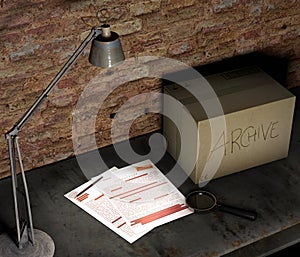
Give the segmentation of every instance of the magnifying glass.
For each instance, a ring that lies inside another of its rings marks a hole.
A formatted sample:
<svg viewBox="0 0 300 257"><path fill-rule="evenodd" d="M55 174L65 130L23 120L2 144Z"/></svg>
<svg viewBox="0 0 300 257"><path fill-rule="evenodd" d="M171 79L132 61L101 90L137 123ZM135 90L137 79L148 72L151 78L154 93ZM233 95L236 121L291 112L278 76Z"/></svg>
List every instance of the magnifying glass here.
<svg viewBox="0 0 300 257"><path fill-rule="evenodd" d="M200 190L196 190L189 193L186 197L186 204L196 212L204 212L211 211L216 209L220 211L232 214L241 217L254 221L257 217L257 213L255 211L242 209L237 207L229 206L216 201L218 200L217 199L214 194L211 193L207 191Z"/></svg>

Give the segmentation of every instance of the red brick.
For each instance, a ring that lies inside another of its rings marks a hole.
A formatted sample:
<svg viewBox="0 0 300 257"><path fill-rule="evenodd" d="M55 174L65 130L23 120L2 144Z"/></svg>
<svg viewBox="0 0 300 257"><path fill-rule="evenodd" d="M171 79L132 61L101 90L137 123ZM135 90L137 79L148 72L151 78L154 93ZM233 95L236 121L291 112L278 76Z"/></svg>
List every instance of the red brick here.
<svg viewBox="0 0 300 257"><path fill-rule="evenodd" d="M176 42L184 38L187 38L192 36L196 34L196 25L197 27L196 19L188 19L190 20L186 20L180 21L176 23L172 26L168 28L164 28L162 31L162 33L166 39L167 40L170 42L174 42L176 39Z"/></svg>
<svg viewBox="0 0 300 257"><path fill-rule="evenodd" d="M171 10L178 9L186 7L192 6L194 5L196 1L194 0L166 0L162 7L162 12L165 13L169 12Z"/></svg>
<svg viewBox="0 0 300 257"><path fill-rule="evenodd" d="M138 16L144 14L155 12L160 10L161 0L147 0L145 1L140 1L130 5L129 8L130 13L136 16Z"/></svg>
<svg viewBox="0 0 300 257"><path fill-rule="evenodd" d="M7 16L5 20L5 24L9 30L10 29L17 27L20 28L31 23L33 18L30 14L22 12L20 13L14 13L10 16Z"/></svg>
<svg viewBox="0 0 300 257"><path fill-rule="evenodd" d="M145 0L138 2L127 0L110 0L109 5L112 15L110 22L121 35L126 57L153 55L172 57L187 64L196 66L236 55L257 51L268 54L290 58L287 82L289 86L299 86L300 75L299 68L300 58L299 39L299 1L253 0L218 0L206 1L184 0ZM59 0L47 1L41 0L19 1L4 1L4 5L0 10L2 46L0 52L2 58L0 66L0 112L1 128L10 128L36 99L81 42L83 33L91 29L81 21L81 16L92 16L102 5L101 1L63 1ZM97 73L102 78L94 84L100 85L91 97L81 121L86 124L89 109L95 108L98 94L107 94L112 83L130 80L132 76L128 70L132 68L138 76L147 76L148 70L139 70L134 67L110 69L104 69L91 66L87 59L89 53L87 49L31 119L20 134L25 158L25 168L29 169L50 163L73 155L72 138L72 114L79 96ZM105 101L96 118L97 139L98 147L111 144L111 121L110 114L117 112L124 102L141 93L162 91L159 79L141 79L123 85L111 92ZM140 117L131 124L129 136L137 136L160 128L161 120L159 114L147 114ZM5 140L2 136L0 142L0 162L2 169L0 177L7 176L9 168L7 148ZM146 99L142 97L133 102L132 111L143 110ZM177 67L161 67L159 62L154 64L152 68L159 72L167 69L172 72ZM159 110L159 101L153 98L148 107L154 112ZM93 135L85 135L83 139L82 151L86 151L84 143L89 141ZM120 129L117 141L127 137ZM125 124L129 118L124 116Z"/></svg>
<svg viewBox="0 0 300 257"><path fill-rule="evenodd" d="M190 40L185 40L181 42L179 42L175 44L170 45L169 50L168 48L168 53L172 55L177 55L192 51L196 46L196 40L194 39L188 39Z"/></svg>
<svg viewBox="0 0 300 257"><path fill-rule="evenodd" d="M219 13L229 11L233 11L231 10L237 8L238 3L239 5L239 0L212 0L212 5L213 10L215 13Z"/></svg>
<svg viewBox="0 0 300 257"><path fill-rule="evenodd" d="M134 20L128 21L116 24L114 24L111 26L112 30L116 31L119 35L126 35L134 33L140 31L142 28L142 20L140 19L136 19Z"/></svg>
<svg viewBox="0 0 300 257"><path fill-rule="evenodd" d="M24 36L23 33L17 32L12 32L14 33L10 33L2 35L1 34L1 39L4 43L5 44L15 44L19 42L20 42L21 38Z"/></svg>
<svg viewBox="0 0 300 257"><path fill-rule="evenodd" d="M143 19L143 28L147 28L148 31L160 31L162 28L167 27L171 27L177 22L193 18L198 19L198 23L202 18L204 9L202 7L196 8L193 6L189 7L188 7L181 9L170 10L166 13L154 13L150 15L146 15Z"/></svg>

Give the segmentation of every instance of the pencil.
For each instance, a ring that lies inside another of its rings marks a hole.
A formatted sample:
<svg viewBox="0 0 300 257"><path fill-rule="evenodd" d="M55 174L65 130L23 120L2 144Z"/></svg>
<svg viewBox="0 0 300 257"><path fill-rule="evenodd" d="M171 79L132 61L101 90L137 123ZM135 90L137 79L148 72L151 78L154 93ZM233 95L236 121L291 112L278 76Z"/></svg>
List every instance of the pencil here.
<svg viewBox="0 0 300 257"><path fill-rule="evenodd" d="M93 186L103 178L103 176L100 177L92 183L87 187L81 191L76 195L76 198L86 191Z"/></svg>

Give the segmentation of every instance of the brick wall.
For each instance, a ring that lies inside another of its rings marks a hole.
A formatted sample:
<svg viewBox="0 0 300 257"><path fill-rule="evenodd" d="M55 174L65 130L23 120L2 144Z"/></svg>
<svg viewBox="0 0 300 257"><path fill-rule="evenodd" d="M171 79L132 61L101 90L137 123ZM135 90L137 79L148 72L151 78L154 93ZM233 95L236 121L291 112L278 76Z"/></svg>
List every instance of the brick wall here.
<svg viewBox="0 0 300 257"><path fill-rule="evenodd" d="M136 56L153 55L173 58L194 66L202 65L223 59L252 52L260 52L288 58L288 87L300 86L300 0L212 0L208 1L192 0L143 0L139 1L125 0L89 0L85 1L59 0L1 0L0 13L1 54L0 75L1 80L0 91L0 132L11 127L31 105L71 55L90 29L82 22L81 17L94 15L98 9L107 6L111 9L111 25L120 35L127 58ZM72 139L72 112L80 94L98 68L89 66L86 51L72 68L68 74L53 91L20 134L20 141L26 170L66 158L73 155ZM98 148L110 144L111 113L115 113L124 101L135 95L145 92L160 92L161 88L160 81L156 79L146 78L122 86L110 94L98 115L96 127ZM156 114L147 114L136 120L131 129L131 136L137 136L160 128L160 117ZM0 178L8 175L9 166L6 142L3 133L0 139ZM153 105L159 105L159 101L154 99Z"/></svg>

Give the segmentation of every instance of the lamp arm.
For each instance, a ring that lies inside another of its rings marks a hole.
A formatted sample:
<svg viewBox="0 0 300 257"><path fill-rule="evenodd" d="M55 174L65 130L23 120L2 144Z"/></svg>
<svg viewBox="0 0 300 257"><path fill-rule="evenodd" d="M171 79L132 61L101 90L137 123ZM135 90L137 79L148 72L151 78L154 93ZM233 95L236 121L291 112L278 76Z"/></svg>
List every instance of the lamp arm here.
<svg viewBox="0 0 300 257"><path fill-rule="evenodd" d="M102 33L102 30L97 28L92 28L90 32L73 54L50 83L40 96L28 110L11 129L7 132L5 134L8 144L8 148L10 163L10 167L12 178L12 183L14 206L17 237L16 239L18 247L21 248L27 241L31 241L34 245L34 237L33 226L30 202L26 179L24 171L20 148L18 142L18 133L27 122L34 112L47 97L50 91L58 84L61 79L71 67L75 62L81 54L91 42L95 38ZM17 159L22 176L23 186L24 184L25 201L27 213L27 221L24 221L20 215L19 198L18 184L17 177ZM27 232L27 226L29 227ZM28 238L24 238L28 235Z"/></svg>
<svg viewBox="0 0 300 257"><path fill-rule="evenodd" d="M90 43L90 42L103 32L100 30L102 29L92 28L90 32L81 44L72 55L62 68L53 79L47 87L40 96L28 110L19 120L6 134L8 136L17 136L18 133L27 122L31 116L40 105L47 97L49 93L59 82L62 78L67 72Z"/></svg>

